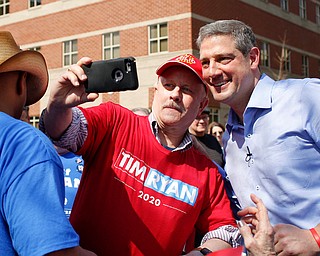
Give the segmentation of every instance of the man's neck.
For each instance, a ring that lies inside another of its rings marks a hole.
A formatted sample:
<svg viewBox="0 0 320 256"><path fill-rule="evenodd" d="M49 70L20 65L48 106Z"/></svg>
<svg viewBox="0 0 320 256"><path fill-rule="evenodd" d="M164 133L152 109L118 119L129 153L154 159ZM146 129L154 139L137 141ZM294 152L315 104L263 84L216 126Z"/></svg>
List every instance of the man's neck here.
<svg viewBox="0 0 320 256"><path fill-rule="evenodd" d="M163 146L171 148L176 148L179 146L183 139L185 134L177 133L171 133L167 131L159 130L159 136L160 142Z"/></svg>

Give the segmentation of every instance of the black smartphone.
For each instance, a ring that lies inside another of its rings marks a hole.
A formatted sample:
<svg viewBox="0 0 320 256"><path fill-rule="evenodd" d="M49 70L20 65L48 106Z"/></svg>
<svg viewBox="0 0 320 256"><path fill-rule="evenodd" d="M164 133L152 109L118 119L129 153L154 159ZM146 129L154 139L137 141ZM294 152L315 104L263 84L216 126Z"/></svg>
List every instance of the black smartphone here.
<svg viewBox="0 0 320 256"><path fill-rule="evenodd" d="M139 86L136 66L135 58L131 57L125 58L119 58L107 60L94 61L89 65L83 65L82 67L84 71L88 78L85 83L85 91L88 93L93 92L97 93L104 92L112 92L132 90L136 90Z"/></svg>

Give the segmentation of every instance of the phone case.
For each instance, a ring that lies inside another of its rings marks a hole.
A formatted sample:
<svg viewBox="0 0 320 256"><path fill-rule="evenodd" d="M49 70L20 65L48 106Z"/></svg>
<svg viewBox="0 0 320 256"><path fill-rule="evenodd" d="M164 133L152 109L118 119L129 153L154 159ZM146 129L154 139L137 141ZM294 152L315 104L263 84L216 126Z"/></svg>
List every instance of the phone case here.
<svg viewBox="0 0 320 256"><path fill-rule="evenodd" d="M137 73L136 66L135 58L131 57L125 58L119 58L108 60L95 61L88 65L83 65L82 67L84 71L88 78L85 83L85 90L87 93L94 92L98 93L103 92L112 92L132 90L136 90L139 86Z"/></svg>

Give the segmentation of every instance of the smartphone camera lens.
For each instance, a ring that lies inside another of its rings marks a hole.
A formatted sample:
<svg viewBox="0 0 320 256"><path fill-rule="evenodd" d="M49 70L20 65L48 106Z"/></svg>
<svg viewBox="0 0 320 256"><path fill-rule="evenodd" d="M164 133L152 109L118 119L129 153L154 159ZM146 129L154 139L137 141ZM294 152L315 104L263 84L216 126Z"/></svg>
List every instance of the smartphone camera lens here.
<svg viewBox="0 0 320 256"><path fill-rule="evenodd" d="M124 76L123 72L119 69L115 69L117 70L114 70L113 74L113 78L116 82L120 82L124 77Z"/></svg>

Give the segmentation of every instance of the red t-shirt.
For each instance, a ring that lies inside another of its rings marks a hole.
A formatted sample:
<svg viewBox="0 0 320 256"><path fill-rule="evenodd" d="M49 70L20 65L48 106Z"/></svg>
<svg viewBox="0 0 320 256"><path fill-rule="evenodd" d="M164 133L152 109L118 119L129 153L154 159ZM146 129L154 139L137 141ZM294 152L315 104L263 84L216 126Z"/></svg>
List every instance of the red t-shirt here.
<svg viewBox="0 0 320 256"><path fill-rule="evenodd" d="M204 233L224 225L235 225L228 199L224 190L223 181L214 164L202 154L192 147L185 151L172 152L161 146L154 136L147 117L141 117L118 105L111 103L106 103L99 106L82 110L88 122L88 137L79 153L83 155L85 166L81 181L72 211L70 221L79 235L81 246L100 255L162 255L180 255L184 245L195 226Z"/></svg>

